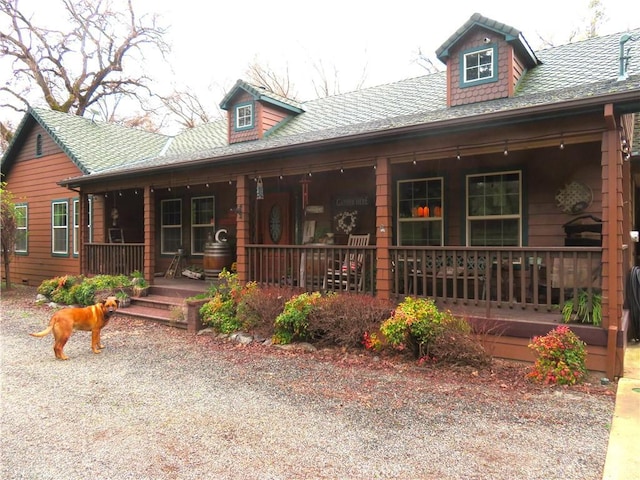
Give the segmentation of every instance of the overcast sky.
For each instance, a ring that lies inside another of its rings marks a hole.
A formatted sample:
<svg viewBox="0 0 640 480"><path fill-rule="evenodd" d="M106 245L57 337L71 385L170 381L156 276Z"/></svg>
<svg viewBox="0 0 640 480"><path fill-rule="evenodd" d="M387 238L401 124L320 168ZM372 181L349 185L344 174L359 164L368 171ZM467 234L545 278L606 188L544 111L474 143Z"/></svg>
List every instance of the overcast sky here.
<svg viewBox="0 0 640 480"><path fill-rule="evenodd" d="M385 1L327 0L320 1L286 0L259 1L247 0L232 2L189 0L136 0L141 7L159 13L170 27L170 39L174 50L171 63L177 77L199 88L226 91L240 78L244 78L247 66L254 58L278 71L288 68L290 78L300 99L305 100L315 97L311 78L318 78L313 67L321 63L330 76L336 69L342 92L353 90L365 74L364 86L371 86L426 74L425 70L415 62L419 50L432 57L437 48L476 12L521 30L534 50L542 48L540 37L555 44L566 43L573 32L585 26L589 17L588 0L538 0L531 2L518 2L499 0L410 1L406 0ZM601 34L615 33L640 27L640 2L636 0L602 0L607 17L600 30Z"/></svg>
<svg viewBox="0 0 640 480"><path fill-rule="evenodd" d="M287 71L292 85L291 94L303 101L318 97L312 83L320 79L315 69L322 68L329 79L336 75L341 93L353 90L359 86L368 87L423 75L427 72L416 63L419 49L432 59L437 48L443 43L476 12L520 30L535 51L543 47L542 39L557 45L568 42L573 32L585 28L590 17L589 0L536 0L532 2L517 2L501 0L452 0L448 1L400 0L374 2L370 0L277 0L265 1L249 0L233 1L211 0L133 0L134 8L141 12L155 12L161 16L160 23L170 28L166 38L174 50L166 62L147 62L139 66L158 81L153 85L167 93L174 84L179 88L189 87L204 103L212 105L214 110L238 78L246 79L247 66L254 61L281 74ZM640 0L602 0L606 17L599 30L600 34L617 33L640 27ZM46 18L52 27L60 21L62 13L58 0L20 0L20 6L35 11L35 19ZM640 48L639 38L633 48ZM111 0L117 3L127 0Z"/></svg>

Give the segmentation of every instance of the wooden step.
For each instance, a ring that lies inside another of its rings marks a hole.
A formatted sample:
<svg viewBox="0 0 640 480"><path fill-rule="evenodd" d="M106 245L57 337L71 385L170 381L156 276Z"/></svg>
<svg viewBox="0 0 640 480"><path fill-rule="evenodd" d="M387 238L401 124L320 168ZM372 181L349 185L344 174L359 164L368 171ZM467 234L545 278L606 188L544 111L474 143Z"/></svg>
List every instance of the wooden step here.
<svg viewBox="0 0 640 480"><path fill-rule="evenodd" d="M155 322L174 327L183 329L187 329L187 323L185 318L176 319L175 316L169 308L156 308L156 307L132 303L130 307L118 309L117 314L118 316Z"/></svg>

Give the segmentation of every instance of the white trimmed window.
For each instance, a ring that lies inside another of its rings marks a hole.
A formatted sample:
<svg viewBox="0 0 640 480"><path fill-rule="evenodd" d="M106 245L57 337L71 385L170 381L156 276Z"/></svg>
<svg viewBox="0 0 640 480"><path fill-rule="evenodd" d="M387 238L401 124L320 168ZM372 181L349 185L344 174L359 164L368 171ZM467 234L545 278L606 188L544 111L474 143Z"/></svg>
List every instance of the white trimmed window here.
<svg viewBox="0 0 640 480"><path fill-rule="evenodd" d="M67 255L69 252L69 234L68 201L64 200L65 201L52 201L52 253L55 255Z"/></svg>
<svg viewBox="0 0 640 480"><path fill-rule="evenodd" d="M497 80L497 53L495 47L482 48L484 49L468 51L462 55L461 76L461 86L468 86Z"/></svg>
<svg viewBox="0 0 640 480"><path fill-rule="evenodd" d="M73 205L73 253L76 257L79 253L80 233L79 229L80 221L80 215L79 200L74 198Z"/></svg>
<svg viewBox="0 0 640 480"><path fill-rule="evenodd" d="M177 253L178 249L182 248L182 203L181 199L161 200L161 254L173 254Z"/></svg>
<svg viewBox="0 0 640 480"><path fill-rule="evenodd" d="M28 229L28 206L25 204L15 204L16 222L16 235L15 252L18 253L24 254L28 253L28 243L27 239Z"/></svg>
<svg viewBox="0 0 640 480"><path fill-rule="evenodd" d="M248 103L236 106L236 129L241 130L251 128L253 127L253 104Z"/></svg>
<svg viewBox="0 0 640 480"><path fill-rule="evenodd" d="M73 254L77 256L79 254L80 244L80 231L79 227L80 223L80 218L79 199L74 199L73 204ZM92 197L88 197L88 209L87 213L88 219L88 238L84 240L91 243L92 239Z"/></svg>
<svg viewBox="0 0 640 480"><path fill-rule="evenodd" d="M206 241L209 235L213 236L215 232L215 203L213 195L205 197L195 197L191 199L191 254L199 255L204 254Z"/></svg>
<svg viewBox="0 0 640 480"><path fill-rule="evenodd" d="M467 246L521 246L522 242L522 177L520 171L507 171L497 173L468 175L466 179L467 205L466 217L467 221Z"/></svg>

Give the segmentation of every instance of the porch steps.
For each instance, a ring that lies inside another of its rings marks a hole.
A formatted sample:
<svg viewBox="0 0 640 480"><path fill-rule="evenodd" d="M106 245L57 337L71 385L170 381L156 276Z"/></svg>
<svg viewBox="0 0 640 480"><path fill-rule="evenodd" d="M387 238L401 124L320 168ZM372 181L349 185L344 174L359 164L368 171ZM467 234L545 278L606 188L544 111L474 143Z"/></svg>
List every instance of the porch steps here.
<svg viewBox="0 0 640 480"><path fill-rule="evenodd" d="M118 309L118 315L124 317L151 321L178 328L187 329L187 323L184 314L180 315L175 314L175 310L183 307L185 299L196 295L203 292L186 288L150 285L148 295L144 297L132 297L130 307Z"/></svg>

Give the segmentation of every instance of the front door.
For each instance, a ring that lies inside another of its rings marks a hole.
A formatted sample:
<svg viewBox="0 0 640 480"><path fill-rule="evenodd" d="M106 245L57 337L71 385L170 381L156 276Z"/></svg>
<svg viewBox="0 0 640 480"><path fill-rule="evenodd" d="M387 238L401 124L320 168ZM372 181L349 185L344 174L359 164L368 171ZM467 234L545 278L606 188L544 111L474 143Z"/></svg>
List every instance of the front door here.
<svg viewBox="0 0 640 480"><path fill-rule="evenodd" d="M278 192L276 193L266 193L263 201L262 199L261 218L261 229L262 243L268 245L288 245L292 244L292 224L290 197L289 192Z"/></svg>

